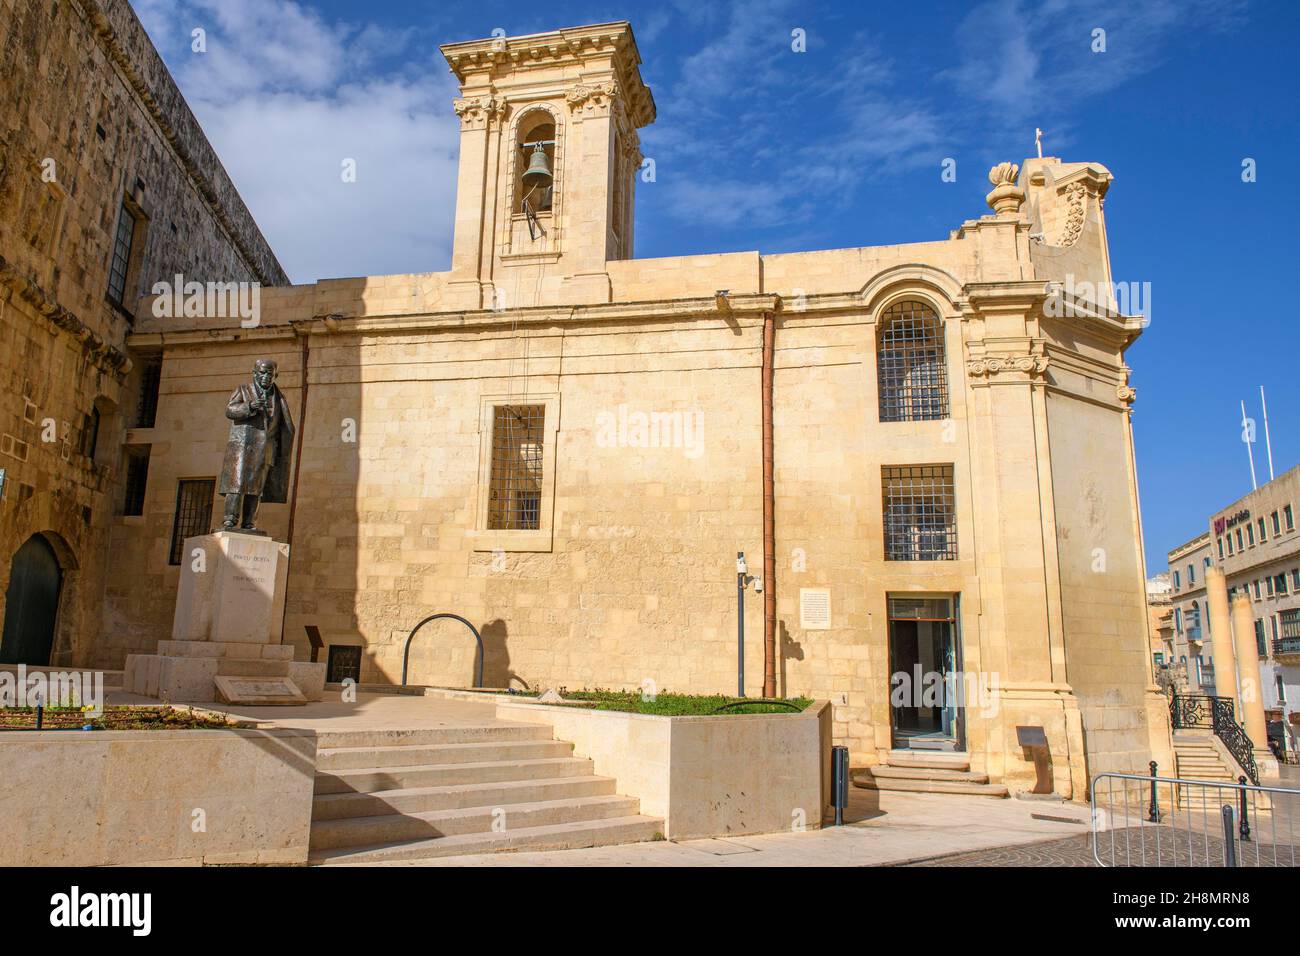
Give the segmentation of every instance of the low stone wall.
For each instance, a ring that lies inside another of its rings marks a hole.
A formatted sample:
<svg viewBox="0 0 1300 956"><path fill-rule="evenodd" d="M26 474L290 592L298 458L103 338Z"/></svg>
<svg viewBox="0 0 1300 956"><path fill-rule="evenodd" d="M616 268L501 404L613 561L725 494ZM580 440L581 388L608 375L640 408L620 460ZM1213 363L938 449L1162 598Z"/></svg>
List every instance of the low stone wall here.
<svg viewBox="0 0 1300 956"><path fill-rule="evenodd" d="M573 742L575 755L592 759L596 774L616 778L619 793L641 799L641 813L665 820L665 837L675 840L746 835L790 830L797 825L816 830L829 799L830 704L818 701L802 713L684 717L667 717L503 701L496 706L498 719L552 725L556 738Z"/></svg>
<svg viewBox="0 0 1300 956"><path fill-rule="evenodd" d="M306 864L316 757L316 735L312 730L233 730L3 732L0 740L0 866L176 864Z"/></svg>

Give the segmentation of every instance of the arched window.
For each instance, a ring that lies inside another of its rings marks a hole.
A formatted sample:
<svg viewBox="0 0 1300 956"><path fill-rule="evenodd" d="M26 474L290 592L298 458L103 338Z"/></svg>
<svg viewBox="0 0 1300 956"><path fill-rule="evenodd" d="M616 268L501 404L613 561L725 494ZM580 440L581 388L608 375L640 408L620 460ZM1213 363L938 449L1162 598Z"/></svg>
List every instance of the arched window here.
<svg viewBox="0 0 1300 956"><path fill-rule="evenodd" d="M518 127L515 160L515 177L516 213L524 213L527 209L534 213L548 212L552 209L554 188L556 127L552 115L543 110L538 110L525 117ZM524 176L534 162L548 171L552 177L549 181L540 177L535 177L526 182ZM539 153L540 157L534 160L534 155Z"/></svg>
<svg viewBox="0 0 1300 956"><path fill-rule="evenodd" d="M943 326L935 310L921 300L907 299L895 303L886 310L881 322L877 366L879 386L880 419L887 422L904 421L941 420L948 417L949 411Z"/></svg>

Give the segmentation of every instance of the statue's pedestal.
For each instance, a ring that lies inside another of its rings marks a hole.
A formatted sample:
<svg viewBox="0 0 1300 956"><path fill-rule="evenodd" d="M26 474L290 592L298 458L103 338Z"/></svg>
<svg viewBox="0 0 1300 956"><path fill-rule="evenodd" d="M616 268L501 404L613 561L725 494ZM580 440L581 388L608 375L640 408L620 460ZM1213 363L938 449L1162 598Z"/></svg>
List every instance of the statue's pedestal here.
<svg viewBox="0 0 1300 956"><path fill-rule="evenodd" d="M127 656L123 682L125 691L172 702L218 702L255 705L292 705L322 698L326 664L293 661L294 647L279 643L288 569L288 545L260 535L224 531L185 539L172 639L159 642L157 654Z"/></svg>

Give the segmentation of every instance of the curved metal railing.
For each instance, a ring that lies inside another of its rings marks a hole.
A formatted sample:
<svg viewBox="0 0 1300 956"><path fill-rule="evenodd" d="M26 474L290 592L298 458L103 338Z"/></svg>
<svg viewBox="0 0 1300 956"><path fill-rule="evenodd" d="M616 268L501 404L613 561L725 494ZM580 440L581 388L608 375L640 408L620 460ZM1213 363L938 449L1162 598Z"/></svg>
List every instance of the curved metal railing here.
<svg viewBox="0 0 1300 956"><path fill-rule="evenodd" d="M1184 695L1174 694L1170 701L1171 724L1174 729L1199 728L1211 729L1246 773L1253 784L1259 785L1258 769L1253 754L1253 744L1245 730L1235 719L1234 700L1228 697L1201 695Z"/></svg>
<svg viewBox="0 0 1300 956"><path fill-rule="evenodd" d="M472 633L477 643L478 649L475 671L475 681L473 687L478 688L482 687L483 669L485 654L483 640L478 630L467 620L459 615L448 613L436 613L421 620L410 632L404 646L402 677L402 686L407 686L407 681L410 645L420 628L426 624L438 619L449 619L458 621L466 626Z"/></svg>

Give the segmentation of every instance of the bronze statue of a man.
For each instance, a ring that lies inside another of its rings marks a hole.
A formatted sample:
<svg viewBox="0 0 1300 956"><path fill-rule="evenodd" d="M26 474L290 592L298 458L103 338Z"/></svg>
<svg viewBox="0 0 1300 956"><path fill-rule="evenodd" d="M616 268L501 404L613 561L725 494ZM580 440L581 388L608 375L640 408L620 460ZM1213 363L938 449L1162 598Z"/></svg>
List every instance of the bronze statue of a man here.
<svg viewBox="0 0 1300 956"><path fill-rule="evenodd" d="M252 383L242 384L234 391L227 405L226 417L232 421L220 481L219 493L225 497L222 530L256 532L255 519L260 502L283 503L287 501L288 471L294 432L287 401L276 385L277 365L273 360L259 359L254 363Z"/></svg>

